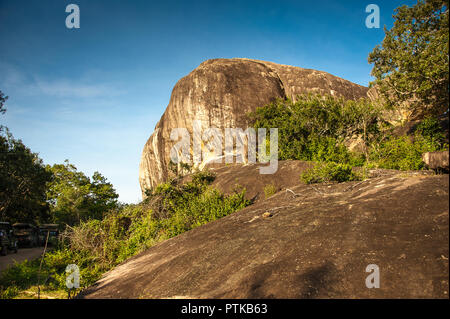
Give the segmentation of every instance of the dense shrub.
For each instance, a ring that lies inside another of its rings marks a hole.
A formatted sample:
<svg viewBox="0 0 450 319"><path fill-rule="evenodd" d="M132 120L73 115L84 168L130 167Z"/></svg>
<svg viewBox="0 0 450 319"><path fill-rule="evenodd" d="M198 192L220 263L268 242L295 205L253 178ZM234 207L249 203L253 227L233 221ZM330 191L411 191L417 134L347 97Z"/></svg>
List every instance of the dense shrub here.
<svg viewBox="0 0 450 319"><path fill-rule="evenodd" d="M409 170L419 170L424 168L424 164L422 160L422 154L426 152L430 152L442 150L448 150L448 144L445 143L445 136L437 118L426 118L417 125L412 135L406 136L399 136L389 135L385 136L375 143L370 147L369 160L377 167L390 169Z"/></svg>
<svg viewBox="0 0 450 319"><path fill-rule="evenodd" d="M330 96L304 95L298 97L296 103L289 99L284 100L279 99L266 106L259 108L249 116L255 128L279 128L279 160L331 161L361 166L364 161L360 154L351 153L345 146L344 141L348 138L359 135L363 137L365 143L369 143L373 137L379 134L381 107L362 99L358 101L347 101L341 98L337 98Z"/></svg>
<svg viewBox="0 0 450 319"><path fill-rule="evenodd" d="M382 117L384 106L365 100L349 101L329 96L304 95L298 97L295 103L290 100L279 99L268 105L258 109L249 116L255 128L279 128L279 160L302 160L327 163L332 162L328 168L324 163L304 175L303 179L314 181L323 180L322 175L327 181L333 176L333 169L343 170L345 166L335 166L339 164L346 164L350 166L364 166L393 169L410 170L422 169L424 164L421 159L422 153L427 152L448 149L443 132L438 120L434 118L427 118L418 124L412 136L397 136L393 134L393 129ZM345 141L356 136L363 140L363 150L359 152L350 152L345 145ZM313 174L320 174L315 178Z"/></svg>
<svg viewBox="0 0 450 319"><path fill-rule="evenodd" d="M301 180L306 183L309 184L335 181L336 182L341 182L359 180L363 177L353 172L351 165L347 164L341 164L333 162L322 162L314 165L313 168L307 170L301 174Z"/></svg>
<svg viewBox="0 0 450 319"><path fill-rule="evenodd" d="M422 154L425 152L429 152L436 151L441 149L440 145L434 141L417 134L413 137L405 136L393 137L372 147L370 154L370 160L375 163L377 167L390 169L409 170L419 170L423 168L424 164L422 160Z"/></svg>
<svg viewBox="0 0 450 319"><path fill-rule="evenodd" d="M417 136L419 135L426 139L428 142L438 148L445 148L449 146L445 144L445 135L441 126L437 119L432 117L428 117L421 121L417 126L415 130L415 135Z"/></svg>

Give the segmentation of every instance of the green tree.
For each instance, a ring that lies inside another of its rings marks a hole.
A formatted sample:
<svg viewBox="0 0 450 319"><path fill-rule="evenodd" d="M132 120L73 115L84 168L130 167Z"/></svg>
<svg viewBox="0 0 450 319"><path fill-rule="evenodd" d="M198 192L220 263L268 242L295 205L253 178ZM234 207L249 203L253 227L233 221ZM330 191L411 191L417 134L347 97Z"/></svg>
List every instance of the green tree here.
<svg viewBox="0 0 450 319"><path fill-rule="evenodd" d="M15 222L21 221L26 222L46 222L49 216L49 207L46 201L46 184L51 178L51 173L46 171L42 161L39 157L37 153L33 153L29 148L24 145L22 141L14 138L6 126L0 125L0 220ZM8 98L0 89L0 114L6 113L5 103Z"/></svg>
<svg viewBox="0 0 450 319"><path fill-rule="evenodd" d="M51 180L51 173L46 170L41 159L19 140L13 138L12 134L4 127L0 135L0 219L15 222L21 221L26 222L43 222L47 221L49 208L46 202L46 183Z"/></svg>
<svg viewBox="0 0 450 319"><path fill-rule="evenodd" d="M448 0L419 0L413 7L403 6L396 9L394 15L394 26L389 30L385 27L385 37L381 45L376 46L369 55L368 62L375 64L371 74L376 78L370 85L378 85L382 94L391 106L406 101L414 115L425 114L439 115L449 109L449 31Z"/></svg>
<svg viewBox="0 0 450 319"><path fill-rule="evenodd" d="M67 160L62 164L56 164L52 166L47 166L47 170L52 173L54 177L52 181L48 183L47 199L49 201L54 222L72 225L79 224L81 221L91 219L102 219L103 215L109 210L117 207L117 200L118 196L114 189L112 184L107 181L107 179L97 172L93 174L92 179L86 176L83 172L77 171L77 168Z"/></svg>

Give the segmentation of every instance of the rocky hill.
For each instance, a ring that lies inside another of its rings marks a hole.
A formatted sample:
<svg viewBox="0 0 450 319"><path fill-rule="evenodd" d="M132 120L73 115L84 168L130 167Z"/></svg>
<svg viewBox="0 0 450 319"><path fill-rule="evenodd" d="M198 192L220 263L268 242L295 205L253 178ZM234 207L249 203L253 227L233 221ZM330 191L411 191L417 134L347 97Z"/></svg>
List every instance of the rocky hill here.
<svg viewBox="0 0 450 319"><path fill-rule="evenodd" d="M248 126L246 114L258 107L266 105L276 98L283 97L289 97L295 100L296 96L303 93L318 93L344 97L348 99L357 99L373 95L367 88L337 77L325 72L262 61L236 58L237 59L217 59L205 61L188 75L177 82L174 88L167 108L144 147L141 158L139 173L139 178L142 192L151 187L156 185L167 178L170 150L175 143L170 140L170 134L173 128L187 128L192 135L193 121L198 120L202 128L213 127L221 129L226 128L241 128L245 130Z"/></svg>
<svg viewBox="0 0 450 319"><path fill-rule="evenodd" d="M247 187L250 197L256 198L256 203L242 210L158 244L118 266L82 294L82 298L448 298L449 258L449 176L423 172L402 172L391 170L373 170L371 178L364 181L335 184L304 185L299 182L298 176L309 164L298 161L281 161L277 174L261 176L257 169L258 164L242 166L234 165L217 169L216 187L228 193L235 184ZM365 286L368 264L377 264L380 272L380 287L370 289ZM268 199L264 198L263 186L268 184L275 184L278 192Z"/></svg>

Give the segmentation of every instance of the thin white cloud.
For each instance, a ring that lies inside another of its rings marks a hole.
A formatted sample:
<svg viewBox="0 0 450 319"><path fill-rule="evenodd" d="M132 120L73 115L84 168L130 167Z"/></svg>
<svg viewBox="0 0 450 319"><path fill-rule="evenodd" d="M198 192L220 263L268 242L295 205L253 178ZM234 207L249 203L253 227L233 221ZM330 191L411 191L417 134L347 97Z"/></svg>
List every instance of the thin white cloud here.
<svg viewBox="0 0 450 319"><path fill-rule="evenodd" d="M66 79L55 81L48 81L37 79L32 88L33 91L47 95L66 98L70 97L81 98L88 98L104 96L109 95L113 90L103 85L89 85Z"/></svg>
<svg viewBox="0 0 450 319"><path fill-rule="evenodd" d="M5 91L17 92L21 95L44 95L62 98L98 98L116 96L125 93L124 91L119 89L114 84L102 82L91 83L83 79L76 79L62 78L49 80L37 75L27 74L8 64L0 63L0 88Z"/></svg>

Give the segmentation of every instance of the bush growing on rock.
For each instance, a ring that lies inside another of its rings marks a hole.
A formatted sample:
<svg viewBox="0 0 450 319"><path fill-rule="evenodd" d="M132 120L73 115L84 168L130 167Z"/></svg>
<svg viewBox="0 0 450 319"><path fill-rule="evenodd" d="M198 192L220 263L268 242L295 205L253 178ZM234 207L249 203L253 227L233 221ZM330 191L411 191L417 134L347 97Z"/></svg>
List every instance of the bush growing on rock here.
<svg viewBox="0 0 450 319"><path fill-rule="evenodd" d="M353 172L351 165L345 164L341 164L333 162L324 162L316 164L313 168L306 171L301 174L301 180L307 184L319 183L328 182L344 182L348 181L361 180L362 176L357 174Z"/></svg>
<svg viewBox="0 0 450 319"><path fill-rule="evenodd" d="M436 118L426 118L417 125L414 132L411 136L394 134L394 127L387 122L383 117L384 106L366 100L348 101L330 96L304 95L298 97L297 101L279 99L270 104L260 108L249 116L255 128L279 127L279 159L284 160L302 160L327 163L331 162L329 169L338 167L332 165L343 164L353 166L366 166L382 168L408 170L415 170L425 168L421 157L423 153L448 149L443 131ZM360 152L350 151L346 146L346 141L355 137L359 137L363 144ZM333 172L317 168L314 173L324 176ZM343 170L345 166L341 166L338 170Z"/></svg>
<svg viewBox="0 0 450 319"><path fill-rule="evenodd" d="M265 197L266 199L274 195L277 191L276 186L272 184L269 184L264 187L264 191Z"/></svg>
<svg viewBox="0 0 450 319"><path fill-rule="evenodd" d="M392 137L380 143L373 145L370 152L370 160L375 163L378 167L390 169L409 170L418 170L423 169L425 164L422 160L422 154L426 152L432 152L441 150L439 143L432 139L427 138L417 133L415 136L411 137L408 136Z"/></svg>
<svg viewBox="0 0 450 319"><path fill-rule="evenodd" d="M381 107L362 99L358 101L347 100L330 96L308 95L298 96L296 103L289 99L284 100L279 99L268 105L260 108L250 114L250 118L255 128L267 128L276 127L279 131L279 160L331 161L341 163L348 163L355 166L362 165L364 161L363 154L349 151L345 145L346 140L355 136L362 136L365 145L369 144L379 133L382 126Z"/></svg>

